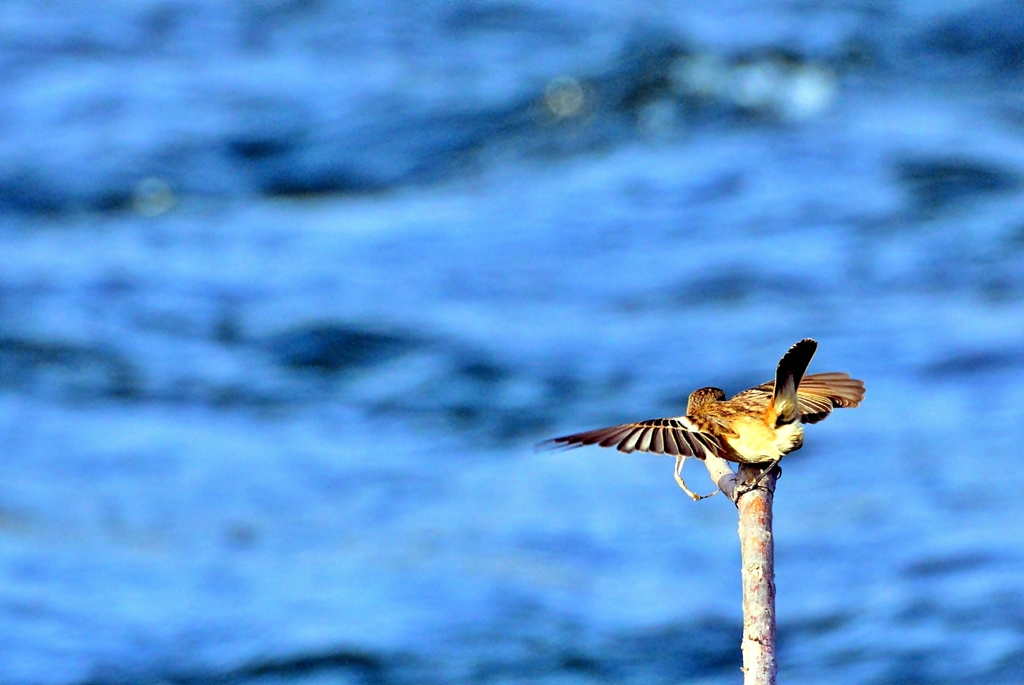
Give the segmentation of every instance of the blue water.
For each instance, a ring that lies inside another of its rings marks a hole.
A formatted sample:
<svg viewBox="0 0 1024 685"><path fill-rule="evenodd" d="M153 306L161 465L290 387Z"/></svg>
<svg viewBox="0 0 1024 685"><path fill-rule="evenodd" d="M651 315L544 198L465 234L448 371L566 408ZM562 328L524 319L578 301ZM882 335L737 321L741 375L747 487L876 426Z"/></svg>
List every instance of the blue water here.
<svg viewBox="0 0 1024 685"><path fill-rule="evenodd" d="M16 684L223 683L739 682L740 601L735 507L722 497L693 504L671 480L671 459L595 449L535 453L535 442L564 432L681 412L690 389L715 384L733 392L770 379L779 355L800 337L820 340L812 371L846 370L867 383L867 401L809 429L804 449L787 458L775 501L780 681L795 683L1018 683L1024 670L1024 469L1024 105L1020 10L1012 3L798 5L733 2L701 8L650 3L325 3L99 2L76 8L9 0L0 12L0 579L0 682ZM686 477L699 492L711 487L692 463Z"/></svg>

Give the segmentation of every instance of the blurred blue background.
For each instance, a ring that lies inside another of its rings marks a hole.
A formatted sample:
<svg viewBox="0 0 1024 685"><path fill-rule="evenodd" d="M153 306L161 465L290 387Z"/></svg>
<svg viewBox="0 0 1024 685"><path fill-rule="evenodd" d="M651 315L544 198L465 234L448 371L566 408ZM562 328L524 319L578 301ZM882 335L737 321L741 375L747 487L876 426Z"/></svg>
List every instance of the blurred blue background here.
<svg viewBox="0 0 1024 685"><path fill-rule="evenodd" d="M735 507L722 497L693 504L671 480L672 459L594 449L535 454L534 442L565 432L682 412L690 389L717 384L731 393L770 379L779 356L802 336L821 341L811 371L847 371L867 382L866 403L809 429L805 448L788 458L776 498L780 681L792 683L1015 683L1024 681L1024 87L1024 17L1017 2L638 2L259 0L54 3L3 0L0 20L0 682L13 684L228 683L739 683L740 601ZM687 478L701 492L712 487L693 464Z"/></svg>

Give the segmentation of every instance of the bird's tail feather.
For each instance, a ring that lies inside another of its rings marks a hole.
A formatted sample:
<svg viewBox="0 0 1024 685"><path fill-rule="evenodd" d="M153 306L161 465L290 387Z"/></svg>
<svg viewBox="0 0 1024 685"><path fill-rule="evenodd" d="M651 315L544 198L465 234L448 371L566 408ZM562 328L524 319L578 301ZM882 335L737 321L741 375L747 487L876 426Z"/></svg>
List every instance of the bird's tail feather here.
<svg viewBox="0 0 1024 685"><path fill-rule="evenodd" d="M797 393L797 389L810 362L816 351L817 341L807 338L796 343L787 351L778 364L772 400L768 408L767 417L769 424L777 426L794 422L800 418L800 412Z"/></svg>

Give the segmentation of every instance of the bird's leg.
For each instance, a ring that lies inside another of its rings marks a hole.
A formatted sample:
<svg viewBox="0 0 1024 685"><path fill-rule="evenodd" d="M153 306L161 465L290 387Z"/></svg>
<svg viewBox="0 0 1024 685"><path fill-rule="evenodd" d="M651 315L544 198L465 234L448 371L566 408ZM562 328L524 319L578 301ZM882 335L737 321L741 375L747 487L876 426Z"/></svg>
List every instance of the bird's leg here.
<svg viewBox="0 0 1024 685"><path fill-rule="evenodd" d="M778 466L781 460L781 456L768 464L768 465L749 485L741 485L737 488L736 501L741 496L746 493L756 489L761 481L774 469Z"/></svg>
<svg viewBox="0 0 1024 685"><path fill-rule="evenodd" d="M718 490L706 495L698 495L689 489L686 485L682 477L682 470L688 455L677 455L674 475L678 485L695 501L701 500L717 494Z"/></svg>

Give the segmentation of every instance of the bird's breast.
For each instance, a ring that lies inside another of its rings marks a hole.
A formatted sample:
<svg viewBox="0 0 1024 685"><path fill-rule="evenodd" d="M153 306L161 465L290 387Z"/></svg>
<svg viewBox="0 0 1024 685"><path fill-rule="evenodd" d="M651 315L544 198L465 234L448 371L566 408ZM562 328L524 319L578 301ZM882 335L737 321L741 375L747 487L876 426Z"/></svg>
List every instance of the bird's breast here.
<svg viewBox="0 0 1024 685"><path fill-rule="evenodd" d="M733 421L732 430L737 435L725 438L729 445L745 463L761 463L773 461L801 447L803 442L803 427L798 421L775 428L770 427L758 418L743 417Z"/></svg>

